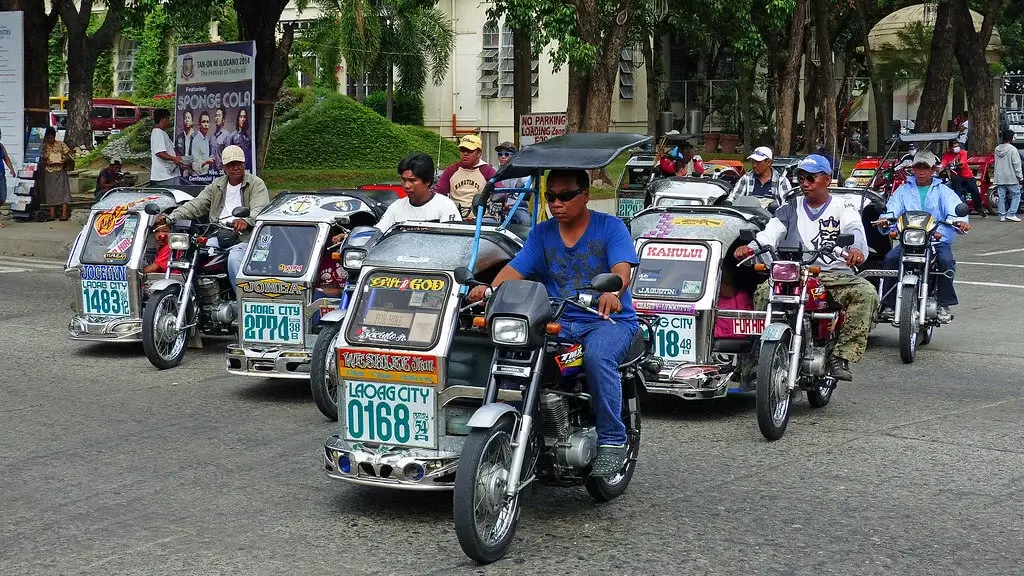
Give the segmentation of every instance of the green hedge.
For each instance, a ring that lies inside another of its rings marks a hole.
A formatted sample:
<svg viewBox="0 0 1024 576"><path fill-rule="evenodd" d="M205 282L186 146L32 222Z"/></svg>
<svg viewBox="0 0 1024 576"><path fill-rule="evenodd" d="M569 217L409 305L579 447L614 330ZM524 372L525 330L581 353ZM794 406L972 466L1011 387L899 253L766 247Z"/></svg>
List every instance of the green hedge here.
<svg viewBox="0 0 1024 576"><path fill-rule="evenodd" d="M393 95L393 121L398 124L413 126L424 126L424 109L422 100L419 95L396 91ZM364 105L386 118L386 91L375 91L367 96L364 101Z"/></svg>
<svg viewBox="0 0 1024 576"><path fill-rule="evenodd" d="M273 134L266 165L268 169L356 170L393 168L408 152L421 151L430 154L441 167L457 160L457 149L454 143L440 139L437 133L421 128L394 124L350 98L339 94L324 94L321 101L302 109L293 120L278 125ZM440 160L437 159L439 143L441 149Z"/></svg>

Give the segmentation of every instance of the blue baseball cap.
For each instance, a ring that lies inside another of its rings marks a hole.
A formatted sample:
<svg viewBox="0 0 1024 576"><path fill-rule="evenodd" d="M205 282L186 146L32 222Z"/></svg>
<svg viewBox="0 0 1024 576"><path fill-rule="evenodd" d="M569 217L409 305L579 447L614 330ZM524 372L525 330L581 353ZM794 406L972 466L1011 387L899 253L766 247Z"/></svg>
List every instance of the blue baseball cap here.
<svg viewBox="0 0 1024 576"><path fill-rule="evenodd" d="M823 156L816 154L812 154L803 159L798 165L797 169L805 172L814 174L821 173L832 174L832 168L830 162Z"/></svg>

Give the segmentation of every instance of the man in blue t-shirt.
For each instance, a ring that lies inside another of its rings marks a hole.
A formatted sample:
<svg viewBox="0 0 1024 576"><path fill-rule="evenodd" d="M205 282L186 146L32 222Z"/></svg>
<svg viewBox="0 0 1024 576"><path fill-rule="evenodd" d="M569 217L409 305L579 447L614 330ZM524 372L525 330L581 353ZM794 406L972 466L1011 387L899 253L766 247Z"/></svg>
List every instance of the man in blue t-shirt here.
<svg viewBox="0 0 1024 576"><path fill-rule="evenodd" d="M622 391L618 367L639 327L629 291L631 268L639 263L629 232L623 222L614 216L589 210L589 177L584 170L553 170L548 175L546 197L553 217L532 229L522 250L495 278L492 287L496 288L505 281L529 278L544 284L550 296L565 298L573 296L597 274L611 272L621 277L624 286L618 293L601 293L596 307L601 316L568 306L560 319L562 337L582 343L584 349L584 366L595 407L598 438L598 451L591 473L596 476L613 476L624 466L626 454L626 429L622 417ZM468 295L471 302L484 298L485 287L477 287Z"/></svg>

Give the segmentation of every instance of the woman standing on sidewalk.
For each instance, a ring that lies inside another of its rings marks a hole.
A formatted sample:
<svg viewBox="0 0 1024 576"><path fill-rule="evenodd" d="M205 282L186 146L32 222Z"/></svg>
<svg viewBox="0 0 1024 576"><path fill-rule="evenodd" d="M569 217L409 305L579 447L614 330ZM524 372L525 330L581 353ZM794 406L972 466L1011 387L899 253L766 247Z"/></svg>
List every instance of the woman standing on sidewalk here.
<svg viewBox="0 0 1024 576"><path fill-rule="evenodd" d="M44 134L44 143L41 150L40 161L45 163L45 169L42 204L53 206L57 204L61 206L60 220L65 221L69 219L69 206L71 199L70 185L68 175L65 167L68 160L73 159L70 150L63 142L55 141L56 132L54 128L48 127Z"/></svg>
<svg viewBox="0 0 1024 576"><path fill-rule="evenodd" d="M7 186L6 173L3 172L2 166L0 166L0 207L7 202ZM0 144L0 160L9 168L12 178L17 175L9 155L6 150L6 147ZM0 228L3 228L3 224L0 222Z"/></svg>

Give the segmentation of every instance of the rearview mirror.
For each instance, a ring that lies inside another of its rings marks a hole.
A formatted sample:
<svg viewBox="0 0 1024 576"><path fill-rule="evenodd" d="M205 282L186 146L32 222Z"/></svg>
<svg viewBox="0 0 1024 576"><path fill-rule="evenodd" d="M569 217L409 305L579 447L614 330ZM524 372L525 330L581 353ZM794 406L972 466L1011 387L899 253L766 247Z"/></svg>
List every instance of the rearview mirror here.
<svg viewBox="0 0 1024 576"><path fill-rule="evenodd" d="M847 247L853 245L854 241L854 236L851 234L840 234L836 240L836 246L843 247Z"/></svg>
<svg viewBox="0 0 1024 576"><path fill-rule="evenodd" d="M334 223L340 227L349 228L351 227L351 219L347 216L340 216L334 219Z"/></svg>
<svg viewBox="0 0 1024 576"><path fill-rule="evenodd" d="M739 235L739 239L745 243L749 243L754 241L756 237L755 231L748 229L741 229Z"/></svg>
<svg viewBox="0 0 1024 576"><path fill-rule="evenodd" d="M144 210L147 215L154 216L160 214L161 210L158 204L154 202L149 202L144 206Z"/></svg>
<svg viewBox="0 0 1024 576"><path fill-rule="evenodd" d="M599 274L592 279L591 285L597 292L617 292L622 289L623 283L621 277L612 273L602 273L604 274Z"/></svg>
<svg viewBox="0 0 1024 576"><path fill-rule="evenodd" d="M474 282L474 277L472 272L466 267L457 267L454 271L454 275L456 282L462 285L469 285Z"/></svg>
<svg viewBox="0 0 1024 576"><path fill-rule="evenodd" d="M956 216L961 217L966 217L969 213L969 209L966 203L959 203L955 209Z"/></svg>
<svg viewBox="0 0 1024 576"><path fill-rule="evenodd" d="M231 213L233 217L240 218L245 218L250 215L250 211L248 207L238 206L233 209Z"/></svg>

